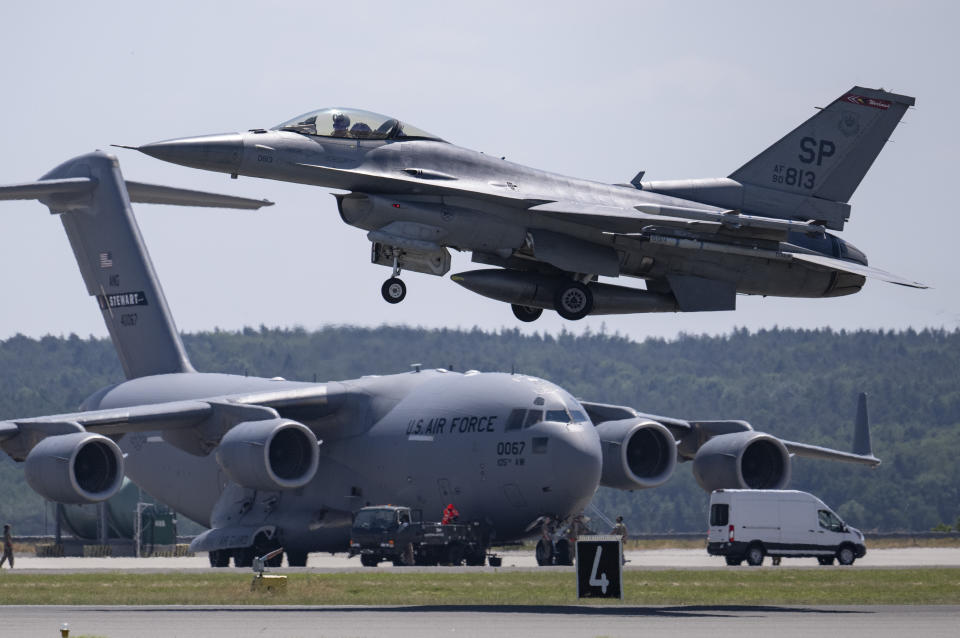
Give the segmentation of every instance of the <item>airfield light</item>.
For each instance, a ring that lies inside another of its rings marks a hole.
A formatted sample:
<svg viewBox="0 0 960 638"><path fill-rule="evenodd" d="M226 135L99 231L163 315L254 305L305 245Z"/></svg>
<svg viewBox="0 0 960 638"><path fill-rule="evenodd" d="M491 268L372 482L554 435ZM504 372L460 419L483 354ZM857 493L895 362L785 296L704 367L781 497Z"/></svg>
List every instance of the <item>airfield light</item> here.
<svg viewBox="0 0 960 638"><path fill-rule="evenodd" d="M61 637L64 638L68 638L69 634L69 623L65 622L61 624L60 629Z"/></svg>

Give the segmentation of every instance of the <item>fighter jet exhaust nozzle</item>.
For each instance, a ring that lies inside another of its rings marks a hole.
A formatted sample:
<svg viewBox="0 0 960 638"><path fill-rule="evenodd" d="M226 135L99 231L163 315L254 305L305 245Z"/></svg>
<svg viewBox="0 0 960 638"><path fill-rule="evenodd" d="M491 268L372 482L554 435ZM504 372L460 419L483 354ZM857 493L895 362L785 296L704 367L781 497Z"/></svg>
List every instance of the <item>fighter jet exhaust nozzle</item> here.
<svg viewBox="0 0 960 638"><path fill-rule="evenodd" d="M452 275L451 280L476 293L499 301L532 308L555 309L557 292L571 285L572 280L566 277L533 272L498 269L481 269ZM592 308L588 314L595 315L659 312L677 312L679 307L673 295L626 287L594 282L587 286L592 296Z"/></svg>
<svg viewBox="0 0 960 638"><path fill-rule="evenodd" d="M718 489L783 489L788 485L791 475L791 464L789 452L780 440L770 435L753 430L713 436L697 452L693 461L693 473L700 486L708 492Z"/></svg>
<svg viewBox="0 0 960 638"><path fill-rule="evenodd" d="M193 168L235 174L240 170L243 153L243 136L238 133L231 133L196 137L174 139L147 144L137 147L137 150L157 159Z"/></svg>
<svg viewBox="0 0 960 638"><path fill-rule="evenodd" d="M304 425L295 421L279 419L243 422L236 425L225 434L216 450L216 460L230 480L244 487L273 491L299 488L307 484L316 474L319 461L318 441L312 431Z"/></svg>
<svg viewBox="0 0 960 638"><path fill-rule="evenodd" d="M604 422L595 428L601 442L603 461L600 485L607 487L629 490L655 488L668 480L676 467L677 455L674 437L666 427L658 423L635 418Z"/></svg>
<svg viewBox="0 0 960 638"><path fill-rule="evenodd" d="M89 504L103 501L114 495L120 488L123 478L123 455L116 443L104 436L89 432L77 432L69 434L49 436L38 443L29 453L25 462L25 477L31 488L49 500L65 504Z"/></svg>

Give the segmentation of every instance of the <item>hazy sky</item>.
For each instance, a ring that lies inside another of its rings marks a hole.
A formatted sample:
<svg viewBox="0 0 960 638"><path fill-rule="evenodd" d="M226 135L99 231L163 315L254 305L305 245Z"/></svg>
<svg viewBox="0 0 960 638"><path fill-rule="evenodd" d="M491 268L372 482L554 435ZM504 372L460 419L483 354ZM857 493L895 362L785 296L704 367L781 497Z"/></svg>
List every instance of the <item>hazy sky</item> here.
<svg viewBox="0 0 960 638"><path fill-rule="evenodd" d="M327 106L350 106L390 114L457 144L535 167L608 182L627 181L642 168L650 179L725 176L852 86L881 87L918 98L852 199L853 215L841 236L866 252L873 265L934 286L923 292L870 280L860 294L838 299L796 300L740 296L737 312L609 316L566 323L551 311L529 326L515 321L508 306L470 293L446 279L407 272L408 298L396 307L383 302L378 289L390 270L370 264L365 232L344 225L326 189L202 172L166 164L132 151L115 150L128 179L268 198L278 205L256 213L138 205L135 210L179 328L186 331L257 326L400 323L430 327L521 327L524 331L606 329L637 338L767 327L895 328L960 325L960 275L955 263L960 227L957 199L960 89L956 80L958 4L951 2L623 2L470 3L254 2L178 2L6 2L0 5L0 183L31 181L67 158L115 143L135 145L175 137L270 127L299 113ZM87 297L61 225L36 202L0 202L0 340L16 333L106 335L95 301ZM462 254L454 256L452 273L476 267Z"/></svg>

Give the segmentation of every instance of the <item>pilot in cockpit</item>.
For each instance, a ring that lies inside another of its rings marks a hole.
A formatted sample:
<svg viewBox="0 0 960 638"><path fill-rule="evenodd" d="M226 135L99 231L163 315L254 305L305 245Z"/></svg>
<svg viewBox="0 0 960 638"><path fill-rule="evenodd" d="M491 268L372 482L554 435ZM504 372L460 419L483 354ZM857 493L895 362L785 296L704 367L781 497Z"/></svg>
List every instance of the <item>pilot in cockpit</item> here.
<svg viewBox="0 0 960 638"><path fill-rule="evenodd" d="M350 135L349 129L351 122L350 117L340 111L336 111L332 114L333 126L333 131L331 135L334 137L349 137Z"/></svg>
<svg viewBox="0 0 960 638"><path fill-rule="evenodd" d="M351 137L359 139L364 139L370 137L372 130L370 126L363 122L357 122L351 127L349 132Z"/></svg>

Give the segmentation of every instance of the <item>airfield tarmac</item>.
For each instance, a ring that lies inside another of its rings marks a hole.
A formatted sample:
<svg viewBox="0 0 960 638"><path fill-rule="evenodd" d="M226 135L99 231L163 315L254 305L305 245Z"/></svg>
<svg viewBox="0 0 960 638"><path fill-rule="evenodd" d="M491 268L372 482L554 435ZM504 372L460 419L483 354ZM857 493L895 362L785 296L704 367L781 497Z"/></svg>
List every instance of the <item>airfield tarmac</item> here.
<svg viewBox="0 0 960 638"><path fill-rule="evenodd" d="M957 637L960 606L704 606L660 607L654 606L612 607L607 606L491 607L349 607L237 607L231 608L146 606L132 607L17 606L1 607L3 635L27 638L56 636L61 622L68 622L73 636L160 638L197 637L209 638L284 637L384 637L395 638L521 636L528 638L574 638L646 636L733 638L755 635L770 635L779 638L809 638L813 636L842 636L846 638L868 638L918 636L926 638Z"/></svg>
<svg viewBox="0 0 960 638"><path fill-rule="evenodd" d="M808 638L812 635L841 635L847 638L879 638L911 635L935 638L960 635L960 606L618 606L573 605L567 606L243 606L230 607L176 606L0 606L0 636L45 637L57 635L61 622L69 622L72 636L167 638L174 637L235 638L273 636L425 638L431 636L487 637L520 635L529 638L665 635L680 637L741 638L745 635L775 635L779 638ZM18 556L16 570L43 573L131 570L140 572L213 571L204 553L188 558L42 558ZM960 548L896 548L871 551L851 569L922 566L960 566ZM728 569L719 558L710 558L704 550L652 550L627 552L628 570L703 569ZM312 554L305 571L330 572L370 570L344 555ZM503 552L503 567L512 570L538 570L532 552ZM812 559L785 559L780 567L770 566L769 558L761 569L848 569L818 567ZM279 568L273 572L302 572L304 568ZM415 570L450 570L459 568L434 567ZM384 562L378 569L397 569Z"/></svg>
<svg viewBox="0 0 960 638"><path fill-rule="evenodd" d="M152 569L180 571L210 569L206 553L189 557L167 558L156 557L144 558L121 557L115 558L83 558L77 557L45 558L23 555L16 557L16 570L73 572L91 570L139 570ZM922 567L941 566L960 567L960 548L896 548L869 550L865 557L856 561L854 567ZM627 569L682 569L727 568L721 557L710 557L704 549L663 549L663 550L626 551ZM346 554L315 554L309 556L307 569L334 570L371 569L361 567L358 558L348 558ZM508 551L499 553L503 558L503 567L522 568L538 568L532 551ZM802 566L818 567L814 558L799 559L783 559L783 567ZM411 569L394 567L385 561L377 569ZM446 567L417 569L451 569ZM270 571L284 572L286 568ZM764 564L771 565L769 557ZM467 569L490 569L486 568L462 568Z"/></svg>

